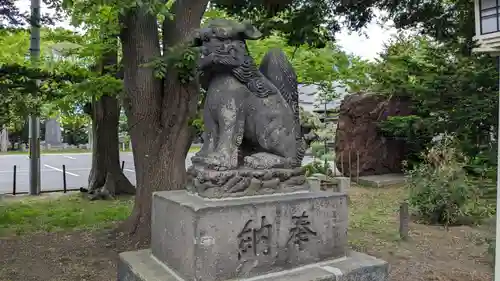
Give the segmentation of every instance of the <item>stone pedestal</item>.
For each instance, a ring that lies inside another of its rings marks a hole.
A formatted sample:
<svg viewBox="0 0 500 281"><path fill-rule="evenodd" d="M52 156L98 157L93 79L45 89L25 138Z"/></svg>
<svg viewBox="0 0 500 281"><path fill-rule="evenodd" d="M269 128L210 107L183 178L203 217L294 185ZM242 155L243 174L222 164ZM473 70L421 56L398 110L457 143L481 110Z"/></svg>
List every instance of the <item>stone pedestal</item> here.
<svg viewBox="0 0 500 281"><path fill-rule="evenodd" d="M346 280L386 281L388 267L386 263L363 254L347 252L347 233L348 223L347 198L345 193L307 191L291 193L217 199L206 199L185 191L156 192L153 197L151 250L121 253L119 263L118 280L127 281L177 280L196 281L243 280Z"/></svg>

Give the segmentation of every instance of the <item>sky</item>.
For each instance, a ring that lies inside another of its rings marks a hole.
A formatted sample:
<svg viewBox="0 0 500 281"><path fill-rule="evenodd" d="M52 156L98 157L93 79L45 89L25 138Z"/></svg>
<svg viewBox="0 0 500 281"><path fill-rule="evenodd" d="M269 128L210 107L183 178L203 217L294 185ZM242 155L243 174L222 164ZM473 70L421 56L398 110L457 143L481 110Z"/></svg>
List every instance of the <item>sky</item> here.
<svg viewBox="0 0 500 281"><path fill-rule="evenodd" d="M361 34L356 32L351 33L344 28L336 36L337 43L342 49L348 53L356 55L364 59L370 60L374 60L383 49L383 44L387 42L396 31L391 22L385 23L383 28L377 22L377 17L362 30ZM31 0L16 0L16 6L23 11L29 11ZM65 22L59 23L58 26L74 30L66 20ZM42 2L42 13L47 13L46 7ZM380 15L380 12L376 12L376 15Z"/></svg>

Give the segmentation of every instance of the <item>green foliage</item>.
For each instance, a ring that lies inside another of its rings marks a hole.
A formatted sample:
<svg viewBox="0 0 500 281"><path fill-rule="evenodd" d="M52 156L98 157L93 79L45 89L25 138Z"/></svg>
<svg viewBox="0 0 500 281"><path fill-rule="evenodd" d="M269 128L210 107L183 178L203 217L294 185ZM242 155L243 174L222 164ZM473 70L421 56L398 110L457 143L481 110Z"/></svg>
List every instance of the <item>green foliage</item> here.
<svg viewBox="0 0 500 281"><path fill-rule="evenodd" d="M80 46L73 42L81 42L81 37L70 32L60 29L53 30L41 29L41 57L38 63L39 67L33 67L28 59L29 41L29 33L22 30L0 30L0 47L3 51L0 55L0 87L2 94L0 101L0 124L10 124L19 120L32 113L36 114L49 113L53 105L48 105L53 102L57 102L58 106L69 105L76 99L80 99L84 96L80 92L71 98L69 90L83 81L87 81L92 78L91 72L76 61L64 59L72 56L71 52L75 51ZM113 85L108 81L100 85L94 81L92 84L100 89L107 89L103 85ZM59 52L59 58L54 57L53 51ZM35 79L39 79L39 84L35 84ZM50 40L69 40L62 42ZM103 80L99 77L93 80ZM96 88L92 89L95 93Z"/></svg>
<svg viewBox="0 0 500 281"><path fill-rule="evenodd" d="M123 109L120 111L119 122L119 134L128 134L129 131L127 119L126 115Z"/></svg>
<svg viewBox="0 0 500 281"><path fill-rule="evenodd" d="M27 115L32 113L43 116L52 116L59 114L73 116L80 106L94 98L99 98L103 95L115 95L122 91L122 81L113 75L93 72L90 68L101 54L109 49L111 40L100 45L96 43L87 36L82 36L63 29L42 29L41 36L41 57L38 68L31 67L31 62L27 60L29 45L29 33L21 30L0 31L0 48L5 51L0 54L0 89L2 89L2 99L0 99L0 124L11 124L23 120ZM73 132L68 136L70 141L83 142L87 138L82 129L70 126L65 129ZM37 87L34 80L39 79L40 83Z"/></svg>
<svg viewBox="0 0 500 281"><path fill-rule="evenodd" d="M154 67L155 77L159 79L165 78L167 72L169 68L176 73L179 80L182 84L187 84L195 80L196 75L198 75L196 66L197 60L197 51L186 44L179 44L172 47L166 48L166 53L161 57L144 66L150 66Z"/></svg>
<svg viewBox="0 0 500 281"><path fill-rule="evenodd" d="M414 135L417 135L419 127L419 123L423 120L418 116L412 115L407 116L390 116L385 120L379 124L380 130L388 136L398 138L407 139Z"/></svg>
<svg viewBox="0 0 500 281"><path fill-rule="evenodd" d="M313 142L311 145L312 155L315 157L319 158L325 154L327 153L324 143L320 142Z"/></svg>
<svg viewBox="0 0 500 281"><path fill-rule="evenodd" d="M458 46L462 54L469 54L473 44L473 37L475 33L475 26L474 1L464 0L430 1L422 2L410 0L404 0L402 1L380 1L379 7L389 12L388 17L394 21L396 29L407 29L409 28L418 30L419 34L426 35L446 44Z"/></svg>
<svg viewBox="0 0 500 281"><path fill-rule="evenodd" d="M301 107L299 107L300 115L300 122L302 126L307 128L316 129L320 128L322 126L322 122L320 121L319 117L316 113L312 112L306 111Z"/></svg>
<svg viewBox="0 0 500 281"><path fill-rule="evenodd" d="M247 42L251 54L258 63L270 48L279 48L283 50L290 60L298 76L299 83L308 85L313 84L318 86L322 98L328 100L336 97L336 90L332 82L347 86L352 91L356 91L366 86L368 82L368 78L365 74L372 68L371 64L355 56L347 54L332 42L320 49L314 48L306 44L293 47L288 45L283 35L276 33L264 39Z"/></svg>
<svg viewBox="0 0 500 281"><path fill-rule="evenodd" d="M204 124L202 119L200 118L196 118L198 119L193 119L189 126L192 126L196 131L203 132L204 130Z"/></svg>
<svg viewBox="0 0 500 281"><path fill-rule="evenodd" d="M404 141L406 146L406 159L408 168L412 168L414 164L422 162L421 153L429 144L433 135L428 130L429 126L424 125L424 121L421 117L414 115L409 115L407 116L389 116L384 120L379 122L378 127L383 136L390 139Z"/></svg>
<svg viewBox="0 0 500 281"><path fill-rule="evenodd" d="M479 215L486 216L491 215L491 209L489 214L484 214L483 210L479 210L481 214L474 207L481 206L481 191L471 180L464 169L468 160L466 156L459 150L456 137L446 136L423 154L423 162L408 172L407 188L409 188L410 193L408 201L414 212L424 223L434 224L453 225L462 222L465 217Z"/></svg>
<svg viewBox="0 0 500 281"><path fill-rule="evenodd" d="M61 125L63 130L62 134L64 142L73 145L85 144L88 143L88 137L87 126L90 122L89 117L82 113L76 113L68 114L68 113L61 116Z"/></svg>
<svg viewBox="0 0 500 281"><path fill-rule="evenodd" d="M292 46L298 46L305 44L319 48L324 47L328 42L333 40L335 33L339 31L342 23L347 25L353 29L359 29L364 26L370 21L373 15L373 6L381 5L383 3L387 5L388 1L341 1L319 0L295 0L275 1L271 0L259 1L244 1L218 0L209 2L216 8L221 8L228 12L229 15L242 19L249 19L265 34L271 34L275 30L280 32L286 40L286 44ZM345 18L345 22L340 21Z"/></svg>
<svg viewBox="0 0 500 281"><path fill-rule="evenodd" d="M328 177L332 177L333 173L329 163L326 159L322 161L314 161L304 166L306 176L308 177L315 174L319 174L324 175Z"/></svg>
<svg viewBox="0 0 500 281"><path fill-rule="evenodd" d="M491 141L491 135L496 136L498 124L497 118L498 106L498 73L494 59L486 56L470 56L462 54L460 48L441 44L424 37L412 37L398 36L394 41L384 52L381 59L373 70L370 76L374 83L370 89L375 92L384 94L389 98L400 98L412 101L413 117L398 117L390 118L381 125L387 135L403 138L421 148L427 147L432 137L445 133L453 132L457 136L461 150L467 155L469 159L473 159L484 147L489 145Z"/></svg>

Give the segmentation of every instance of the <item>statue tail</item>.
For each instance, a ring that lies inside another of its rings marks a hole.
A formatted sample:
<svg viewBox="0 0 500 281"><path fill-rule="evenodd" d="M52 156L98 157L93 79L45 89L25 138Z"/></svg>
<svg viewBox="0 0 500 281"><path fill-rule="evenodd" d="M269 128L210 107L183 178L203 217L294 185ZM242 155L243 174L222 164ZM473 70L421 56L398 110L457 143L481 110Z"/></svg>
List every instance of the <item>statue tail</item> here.
<svg viewBox="0 0 500 281"><path fill-rule="evenodd" d="M298 83L298 79L293 67L283 51L274 47L273 49L269 50L263 58L260 65L260 71L268 80L272 82L292 109L296 123L295 129L297 144L297 165L301 165L307 146L303 138L300 124L299 105Z"/></svg>

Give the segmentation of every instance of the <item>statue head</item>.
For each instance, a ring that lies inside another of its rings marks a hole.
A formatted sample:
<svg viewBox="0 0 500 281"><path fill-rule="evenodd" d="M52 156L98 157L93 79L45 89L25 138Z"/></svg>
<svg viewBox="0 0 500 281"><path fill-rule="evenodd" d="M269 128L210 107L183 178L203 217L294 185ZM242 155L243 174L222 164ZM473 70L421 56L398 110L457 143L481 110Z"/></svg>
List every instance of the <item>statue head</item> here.
<svg viewBox="0 0 500 281"><path fill-rule="evenodd" d="M262 35L253 25L248 22L237 22L225 19L216 19L209 22L208 26L198 30L195 34L193 43L195 47L199 47L201 54L199 64L200 70L207 70L222 71L226 70L230 71L244 64L248 58L248 52L245 40L249 39L254 40L259 39Z"/></svg>

